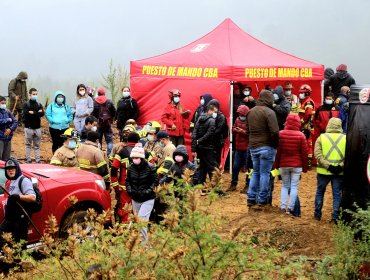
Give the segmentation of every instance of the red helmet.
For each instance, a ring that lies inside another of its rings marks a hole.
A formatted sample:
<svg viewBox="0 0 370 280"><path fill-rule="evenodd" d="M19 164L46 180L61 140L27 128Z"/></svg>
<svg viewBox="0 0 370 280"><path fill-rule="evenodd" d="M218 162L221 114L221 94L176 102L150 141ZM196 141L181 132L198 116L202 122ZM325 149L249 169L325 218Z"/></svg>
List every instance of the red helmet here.
<svg viewBox="0 0 370 280"><path fill-rule="evenodd" d="M176 96L180 97L181 95L181 91L178 89L173 89L168 91L169 93L169 97L171 98L175 96Z"/></svg>
<svg viewBox="0 0 370 280"><path fill-rule="evenodd" d="M301 85L299 92L302 93L306 93L308 96L312 91L311 87L307 84L302 84L304 85Z"/></svg>

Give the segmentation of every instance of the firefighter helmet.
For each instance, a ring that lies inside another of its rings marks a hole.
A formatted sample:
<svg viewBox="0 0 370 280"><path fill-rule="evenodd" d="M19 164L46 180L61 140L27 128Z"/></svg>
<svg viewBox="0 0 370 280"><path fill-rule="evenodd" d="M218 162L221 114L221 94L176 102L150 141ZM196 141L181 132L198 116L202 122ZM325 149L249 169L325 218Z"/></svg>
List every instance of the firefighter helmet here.
<svg viewBox="0 0 370 280"><path fill-rule="evenodd" d="M77 130L75 130L72 128L68 128L61 136L62 138L71 139L76 139L78 138L78 134Z"/></svg>
<svg viewBox="0 0 370 280"><path fill-rule="evenodd" d="M312 91L311 87L307 84L303 84L303 86L302 84L299 91L300 93L304 93L308 95L312 92Z"/></svg>

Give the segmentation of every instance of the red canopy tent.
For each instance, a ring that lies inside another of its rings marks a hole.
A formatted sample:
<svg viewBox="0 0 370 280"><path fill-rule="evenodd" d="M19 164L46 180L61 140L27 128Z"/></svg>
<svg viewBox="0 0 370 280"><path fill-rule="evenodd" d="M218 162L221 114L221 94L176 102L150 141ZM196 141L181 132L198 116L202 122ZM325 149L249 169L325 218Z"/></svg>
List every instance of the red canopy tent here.
<svg viewBox="0 0 370 280"><path fill-rule="evenodd" d="M313 89L312 97L319 105L322 99L321 92L321 82L324 77L324 66L307 61L280 51L265 44L243 31L230 19L226 19L211 32L199 39L183 47L158 56L137 61L131 61L130 70L130 80L132 96L137 99L140 107L141 116L138 123L144 123L151 120L159 120L168 101L168 90L176 88L182 91L181 102L184 108L195 111L199 104L199 95L206 93L211 93L213 97L219 100L221 105L221 110L226 116L230 116L229 104L232 91L232 81L240 82L252 86L254 97L258 96L257 92L264 88L264 84L269 84L273 87L288 80L292 82L296 90L292 92L297 94L297 88L304 83L308 83ZM190 144L190 138L186 136L186 143Z"/></svg>

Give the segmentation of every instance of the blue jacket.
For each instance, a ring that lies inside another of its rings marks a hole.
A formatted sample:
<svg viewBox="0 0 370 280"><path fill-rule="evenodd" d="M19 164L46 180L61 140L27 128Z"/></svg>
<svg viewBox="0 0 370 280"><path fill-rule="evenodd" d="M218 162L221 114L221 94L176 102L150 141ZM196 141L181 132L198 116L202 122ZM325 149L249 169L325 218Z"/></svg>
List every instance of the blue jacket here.
<svg viewBox="0 0 370 280"><path fill-rule="evenodd" d="M49 123L51 128L60 130L65 129L69 127L69 123L73 120L73 115L70 106L66 104L66 98L63 92L61 91L57 91L54 95L54 103L51 104L47 107L46 112L46 117ZM56 99L59 94L60 96L60 94L64 96L64 101L62 105L57 104Z"/></svg>
<svg viewBox="0 0 370 280"><path fill-rule="evenodd" d="M11 133L7 136L4 135L5 130L8 128L10 128L12 132L14 132L16 129L18 124L16 119L9 109L0 109L0 141L9 141L12 139L13 135L13 133L12 133ZM10 123L9 118L13 119L12 120Z"/></svg>

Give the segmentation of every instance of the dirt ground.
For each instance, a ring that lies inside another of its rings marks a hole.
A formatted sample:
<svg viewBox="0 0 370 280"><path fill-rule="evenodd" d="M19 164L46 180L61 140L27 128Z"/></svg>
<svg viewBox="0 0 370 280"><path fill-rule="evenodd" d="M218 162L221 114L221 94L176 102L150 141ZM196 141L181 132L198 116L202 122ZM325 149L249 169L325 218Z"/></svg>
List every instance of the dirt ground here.
<svg viewBox="0 0 370 280"><path fill-rule="evenodd" d="M333 252L334 248L332 241L333 231L335 226L329 224L331 212L332 199L330 187L329 185L324 203L322 221L317 221L313 219L314 199L316 188L316 171L311 171L302 175L302 179L299 189L299 194L301 205L302 216L299 218L293 218L279 211L281 185L281 181L275 180L275 187L273 195L273 205L262 211L248 210L246 203L246 195L239 192L245 183L245 173L239 174L240 182L239 180L238 190L228 195L217 200L210 208L212 215L220 216L224 223L220 230L221 234L227 234L233 229L241 227L243 232L253 236L256 242L262 242L268 246L275 247L291 256L304 255L311 259L318 259ZM24 136L22 128L17 130L12 141L12 154L21 161L25 161L25 155ZM51 150L51 140L47 133L47 128L45 128L41 145L41 158L43 162L49 162L52 155ZM230 175L226 172L223 176L223 185L225 190L230 184ZM44 127L47 127L45 120L43 120Z"/></svg>

